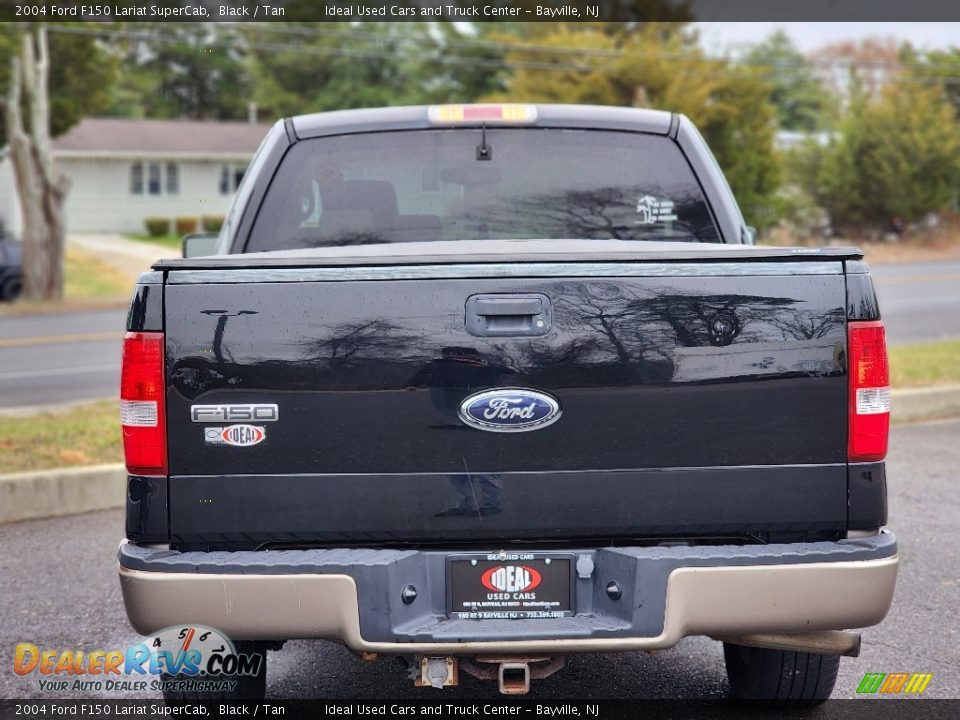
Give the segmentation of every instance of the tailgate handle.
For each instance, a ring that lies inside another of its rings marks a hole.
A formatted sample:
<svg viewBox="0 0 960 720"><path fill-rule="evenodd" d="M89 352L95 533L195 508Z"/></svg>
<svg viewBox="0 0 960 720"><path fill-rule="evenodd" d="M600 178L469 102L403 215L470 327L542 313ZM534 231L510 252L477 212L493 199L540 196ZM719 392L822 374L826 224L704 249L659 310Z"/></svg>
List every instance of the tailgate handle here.
<svg viewBox="0 0 960 720"><path fill-rule="evenodd" d="M549 299L543 294L503 295L475 295L468 298L466 304L466 329L472 335L481 337L512 336L541 336L549 333L552 322L552 308Z"/></svg>
<svg viewBox="0 0 960 720"><path fill-rule="evenodd" d="M482 316L501 316L505 315L528 316L540 315L542 311L542 300L538 298L515 298L511 297L497 298L481 298L476 299L474 307L476 314Z"/></svg>

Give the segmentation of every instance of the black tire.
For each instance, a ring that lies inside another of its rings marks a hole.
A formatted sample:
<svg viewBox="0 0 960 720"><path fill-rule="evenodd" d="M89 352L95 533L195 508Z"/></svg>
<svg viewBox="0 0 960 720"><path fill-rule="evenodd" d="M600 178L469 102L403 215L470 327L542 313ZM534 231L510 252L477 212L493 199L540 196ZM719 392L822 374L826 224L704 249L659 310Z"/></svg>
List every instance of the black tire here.
<svg viewBox="0 0 960 720"><path fill-rule="evenodd" d="M816 705L828 699L836 682L840 660L840 655L826 655L802 652L794 652L748 647L724 642L724 654L727 674L733 698L738 700L763 701L777 707L807 707Z"/></svg>
<svg viewBox="0 0 960 720"><path fill-rule="evenodd" d="M13 301L21 294L22 288L22 282L20 276L14 276L6 279L0 283L0 301Z"/></svg>
<svg viewBox="0 0 960 720"><path fill-rule="evenodd" d="M246 641L235 641L234 646L238 653L261 656L257 675L237 676L230 677L237 682L232 691L210 692L175 690L164 689L162 693L164 701L170 703L178 703L186 701L221 700L233 701L244 700L264 700L266 689L266 678L267 652L265 643ZM198 678L181 675L171 675L165 674L161 676L163 681L176 680L195 680Z"/></svg>

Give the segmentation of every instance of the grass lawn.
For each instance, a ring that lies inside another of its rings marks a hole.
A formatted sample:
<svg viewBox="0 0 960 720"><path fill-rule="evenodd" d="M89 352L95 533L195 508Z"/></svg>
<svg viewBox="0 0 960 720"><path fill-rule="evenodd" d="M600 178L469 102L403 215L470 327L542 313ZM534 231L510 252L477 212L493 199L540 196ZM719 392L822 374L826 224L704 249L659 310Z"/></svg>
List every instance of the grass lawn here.
<svg viewBox="0 0 960 720"><path fill-rule="evenodd" d="M131 240L137 241L170 247L180 250L182 246L182 237L180 236L171 234L159 236L152 236L142 233L131 233L124 236L124 237Z"/></svg>
<svg viewBox="0 0 960 720"><path fill-rule="evenodd" d="M893 388L916 387L943 384L960 384L960 340L955 340L894 347L889 348L891 371L891 384Z"/></svg>
<svg viewBox="0 0 960 720"><path fill-rule="evenodd" d="M118 270L95 257L78 250L68 249L66 253L64 272L65 278L64 294L67 301L75 301L110 299L129 299L132 288L131 280Z"/></svg>
<svg viewBox="0 0 960 720"><path fill-rule="evenodd" d="M82 465L122 462L123 458L118 402L110 400L87 404L70 409L21 417L0 415L0 474Z"/></svg>

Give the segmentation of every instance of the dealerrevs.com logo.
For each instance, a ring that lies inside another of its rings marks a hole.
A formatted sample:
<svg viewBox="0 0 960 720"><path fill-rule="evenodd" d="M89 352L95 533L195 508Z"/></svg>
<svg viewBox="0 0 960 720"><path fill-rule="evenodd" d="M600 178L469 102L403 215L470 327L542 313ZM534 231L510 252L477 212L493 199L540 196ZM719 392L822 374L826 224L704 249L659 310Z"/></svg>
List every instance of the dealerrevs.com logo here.
<svg viewBox="0 0 960 720"><path fill-rule="evenodd" d="M49 693L103 692L117 693L174 690L188 692L230 692L236 687L238 677L258 674L263 657L259 655L238 653L230 640L216 629L202 626L182 626L169 628L124 649L97 649L88 651L76 649L43 649L32 643L20 643L15 646L13 669L17 676L36 678L40 690Z"/></svg>

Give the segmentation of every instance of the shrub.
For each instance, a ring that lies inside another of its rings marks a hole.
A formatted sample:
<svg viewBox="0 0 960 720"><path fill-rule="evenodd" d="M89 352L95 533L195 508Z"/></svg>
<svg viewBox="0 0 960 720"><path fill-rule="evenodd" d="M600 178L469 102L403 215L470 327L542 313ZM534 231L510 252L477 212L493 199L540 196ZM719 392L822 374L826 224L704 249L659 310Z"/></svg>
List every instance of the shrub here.
<svg viewBox="0 0 960 720"><path fill-rule="evenodd" d="M201 218L201 225L204 232L219 233L224 222L224 216L205 216Z"/></svg>
<svg viewBox="0 0 960 720"><path fill-rule="evenodd" d="M814 178L816 185L812 193L839 227L847 229L865 225L878 229L889 228L895 217L908 224L949 207L956 196L957 179L960 175L960 140L953 107L945 97L941 87L908 82L887 84L876 96L855 87L837 137L825 148Z"/></svg>
<svg viewBox="0 0 960 720"><path fill-rule="evenodd" d="M175 220L175 226L176 234L181 236L197 232L198 224L198 220L194 217L177 217Z"/></svg>
<svg viewBox="0 0 960 720"><path fill-rule="evenodd" d="M151 237L159 237L169 235L171 224L169 219L165 218L145 218L144 223L147 233Z"/></svg>

